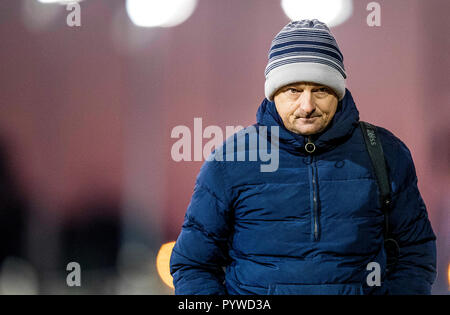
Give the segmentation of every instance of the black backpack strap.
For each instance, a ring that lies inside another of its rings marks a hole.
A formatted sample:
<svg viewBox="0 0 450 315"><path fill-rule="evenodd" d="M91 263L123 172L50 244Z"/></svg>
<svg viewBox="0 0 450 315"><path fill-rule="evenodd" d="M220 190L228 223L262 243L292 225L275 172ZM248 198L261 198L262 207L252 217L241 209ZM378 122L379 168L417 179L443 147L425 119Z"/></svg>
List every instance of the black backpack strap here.
<svg viewBox="0 0 450 315"><path fill-rule="evenodd" d="M388 255L388 265L391 265L395 263L398 257L399 251L399 247L396 241L390 237L389 230L389 214L391 207L391 191L388 173L382 145L377 133L376 127L366 122L360 121L360 127L362 131L368 153L369 154L376 177L380 193L380 202L384 215L385 220L384 233L384 243L387 255Z"/></svg>

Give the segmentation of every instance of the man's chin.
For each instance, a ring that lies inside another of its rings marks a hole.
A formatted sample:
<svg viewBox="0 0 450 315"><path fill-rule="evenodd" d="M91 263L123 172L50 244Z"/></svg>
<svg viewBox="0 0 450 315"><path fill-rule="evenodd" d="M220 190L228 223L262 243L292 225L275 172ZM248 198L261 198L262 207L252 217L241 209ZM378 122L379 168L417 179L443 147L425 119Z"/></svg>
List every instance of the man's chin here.
<svg viewBox="0 0 450 315"><path fill-rule="evenodd" d="M313 135L319 132L320 128L320 127L314 125L308 124L309 125L295 126L295 131L292 131L298 134L306 136Z"/></svg>

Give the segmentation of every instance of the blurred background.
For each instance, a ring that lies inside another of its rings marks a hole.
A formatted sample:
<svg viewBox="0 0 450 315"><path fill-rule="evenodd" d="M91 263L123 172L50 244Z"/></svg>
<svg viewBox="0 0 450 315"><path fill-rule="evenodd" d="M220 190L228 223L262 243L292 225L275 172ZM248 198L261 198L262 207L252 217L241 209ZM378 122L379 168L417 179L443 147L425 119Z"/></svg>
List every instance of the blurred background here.
<svg viewBox="0 0 450 315"><path fill-rule="evenodd" d="M407 144L414 158L421 192L438 240L438 277L433 288L434 294L448 294L450 285L450 155L449 22L450 2L446 0L378 0L382 20L377 21L369 16L376 8L367 0L294 0L86 0L74 5L72 1L32 0L2 0L0 7L0 294L174 294L168 275L168 262L172 243L178 236L202 161L174 161L170 152L177 139L170 137L174 127L183 125L193 130L194 118L201 118L203 126L247 126L254 123L256 111L264 96L264 71L271 40L290 19L317 17L329 23L343 53L348 76L347 85L354 97L362 119L389 129ZM68 262L78 262L81 268L81 287L69 287L66 282ZM379 26L368 26L370 21L379 22Z"/></svg>

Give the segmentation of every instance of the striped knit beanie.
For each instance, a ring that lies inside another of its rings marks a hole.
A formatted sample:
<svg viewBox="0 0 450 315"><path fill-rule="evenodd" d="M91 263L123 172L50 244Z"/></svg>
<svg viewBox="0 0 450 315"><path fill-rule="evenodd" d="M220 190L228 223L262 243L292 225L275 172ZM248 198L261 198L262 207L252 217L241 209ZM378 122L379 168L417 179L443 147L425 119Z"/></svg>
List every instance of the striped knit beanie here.
<svg viewBox="0 0 450 315"><path fill-rule="evenodd" d="M339 101L343 99L345 94L345 84L346 74L343 62L343 57L336 41L326 24L315 19L289 22L274 38L269 52L269 61L265 71L265 95L267 99L272 101L275 93L281 88L289 84L300 82L309 82L321 84L333 89L338 96Z"/></svg>

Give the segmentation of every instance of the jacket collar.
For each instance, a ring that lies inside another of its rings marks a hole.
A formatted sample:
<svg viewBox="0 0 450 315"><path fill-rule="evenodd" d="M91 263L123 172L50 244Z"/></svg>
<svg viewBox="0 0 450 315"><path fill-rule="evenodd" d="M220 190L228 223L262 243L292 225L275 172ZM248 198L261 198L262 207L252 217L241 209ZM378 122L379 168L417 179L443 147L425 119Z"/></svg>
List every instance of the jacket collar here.
<svg viewBox="0 0 450 315"><path fill-rule="evenodd" d="M345 97L339 102L337 110L332 120L325 130L318 134L312 136L312 141L316 147L316 153L330 150L341 143L350 136L358 125L359 119L359 114L350 91L346 89ZM299 152L306 155L304 147L307 142L307 136L298 135L285 128L281 118L276 109L274 102L264 99L257 112L257 125L270 127L273 126L279 126L279 143L280 147L292 152Z"/></svg>

